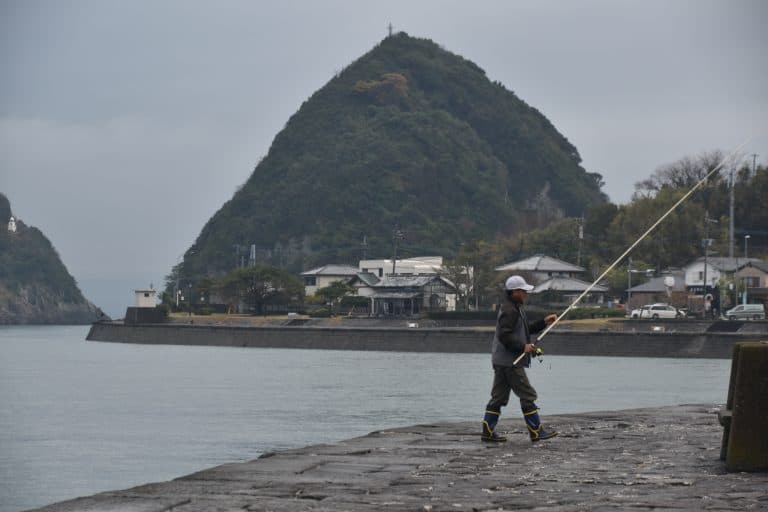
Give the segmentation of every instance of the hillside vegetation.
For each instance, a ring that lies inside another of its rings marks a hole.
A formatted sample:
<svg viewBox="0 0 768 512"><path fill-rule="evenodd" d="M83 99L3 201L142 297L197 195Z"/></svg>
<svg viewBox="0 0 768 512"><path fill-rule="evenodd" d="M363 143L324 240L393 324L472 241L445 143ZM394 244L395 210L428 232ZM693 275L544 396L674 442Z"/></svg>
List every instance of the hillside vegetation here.
<svg viewBox="0 0 768 512"><path fill-rule="evenodd" d="M507 236L566 215L578 215L589 207L605 203L600 175L584 171L576 148L541 114L499 83L490 81L479 66L438 46L434 42L401 34L389 37L345 69L314 94L299 109L276 136L267 155L258 163L249 179L206 224L177 271L190 278L222 276L235 268L252 243L256 246L256 261L296 271L327 262L356 262L362 255L361 241L366 237L368 256L391 256L393 230L397 225L405 235L401 256L420 254L455 255L463 242ZM533 209L548 215L530 215Z"/></svg>
<svg viewBox="0 0 768 512"><path fill-rule="evenodd" d="M0 193L0 324L83 324L95 321L99 315L98 310L83 297L74 279L66 269L54 247L41 231L34 227L27 226L23 221L17 221L17 231L13 234L6 229L12 211L7 197Z"/></svg>

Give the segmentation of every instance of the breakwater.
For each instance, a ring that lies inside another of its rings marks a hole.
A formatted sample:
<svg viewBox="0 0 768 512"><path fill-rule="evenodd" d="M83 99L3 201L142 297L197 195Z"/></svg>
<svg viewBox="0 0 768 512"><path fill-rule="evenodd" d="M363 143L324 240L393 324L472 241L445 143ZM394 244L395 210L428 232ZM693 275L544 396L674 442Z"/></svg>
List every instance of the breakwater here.
<svg viewBox="0 0 768 512"><path fill-rule="evenodd" d="M299 510L416 511L462 511L523 509L552 510L647 510L652 509L744 511L765 509L768 473L726 473L718 456L721 431L715 416L716 406L709 404L547 416L546 422L560 431L560 437L532 446L520 416L504 416L497 428L509 437L509 442L491 446L479 441L478 423L442 423L383 430L341 442L270 453L252 461L222 465L168 481L85 497L44 507L40 512L69 512L75 510L269 510L280 512Z"/></svg>
<svg viewBox="0 0 768 512"><path fill-rule="evenodd" d="M298 327L286 326L251 327L183 324L155 324L125 325L118 322L94 323L85 339L92 341L166 345L218 346L268 348L399 351L412 352L485 353L489 351L493 332L486 329L467 328ZM548 354L565 355L637 357L730 358L735 342L766 339L766 334L730 332L615 332L554 331L547 335L542 346Z"/></svg>

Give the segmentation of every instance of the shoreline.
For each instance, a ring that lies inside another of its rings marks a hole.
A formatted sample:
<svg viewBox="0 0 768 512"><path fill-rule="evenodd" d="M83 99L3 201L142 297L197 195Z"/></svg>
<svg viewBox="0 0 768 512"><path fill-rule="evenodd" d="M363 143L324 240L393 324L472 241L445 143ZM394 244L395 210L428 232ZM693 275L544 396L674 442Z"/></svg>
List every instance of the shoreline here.
<svg viewBox="0 0 768 512"><path fill-rule="evenodd" d="M768 488L768 473L727 473L719 455L722 429L718 423L714 403L546 416L544 421L560 430L560 437L533 445L528 440L523 421L511 407L496 428L510 436L510 442L490 445L479 441L479 422L442 423L385 430L340 442L265 454L252 461L220 465L165 482L147 484L125 490L111 491L45 506L36 510L47 512L126 509L148 511L179 510L326 510L488 510L530 508L558 510L612 509L621 510L646 510L650 508L745 510L768 506L768 498L763 489Z"/></svg>
<svg viewBox="0 0 768 512"><path fill-rule="evenodd" d="M160 324L125 324L117 322L94 323L85 340L92 341L145 344L238 347L420 352L471 353L489 353L493 331L483 327L421 327L417 328L370 326L288 326L272 325L252 326L168 323ZM674 329L652 330L653 324L636 324L651 330L617 331L602 330L598 331L552 331L545 339L542 345L547 355L573 355L629 357L706 358L731 359L734 343L768 338L762 324L748 332L709 332L700 328L692 331Z"/></svg>

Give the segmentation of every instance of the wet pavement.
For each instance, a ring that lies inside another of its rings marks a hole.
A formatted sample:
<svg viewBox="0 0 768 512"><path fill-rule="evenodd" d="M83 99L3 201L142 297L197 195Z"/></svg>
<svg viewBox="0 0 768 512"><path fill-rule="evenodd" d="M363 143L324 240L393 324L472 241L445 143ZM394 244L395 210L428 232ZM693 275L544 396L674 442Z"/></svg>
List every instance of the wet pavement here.
<svg viewBox="0 0 768 512"><path fill-rule="evenodd" d="M522 418L509 407L496 430L508 435L508 443L492 444L479 442L480 416L476 423L444 423L387 430L330 445L319 445L268 454L250 462L221 465L168 482L149 484L122 491L113 491L43 507L43 511L134 511L139 512L246 511L492 511L503 510L592 511L609 510L768 510L768 473L726 473L719 455L722 430L716 418L716 405L688 405L682 406L550 416L543 415L544 426L559 429L560 437L534 444L529 443Z"/></svg>

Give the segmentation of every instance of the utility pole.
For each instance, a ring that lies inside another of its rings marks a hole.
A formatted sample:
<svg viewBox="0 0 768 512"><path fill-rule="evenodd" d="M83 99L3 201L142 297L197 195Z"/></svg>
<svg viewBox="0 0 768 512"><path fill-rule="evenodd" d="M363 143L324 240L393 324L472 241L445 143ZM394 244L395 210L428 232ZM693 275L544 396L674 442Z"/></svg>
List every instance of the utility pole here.
<svg viewBox="0 0 768 512"><path fill-rule="evenodd" d="M578 246L577 261L577 265L580 266L581 258L582 247L584 235L584 214L579 218L578 233Z"/></svg>
<svg viewBox="0 0 768 512"><path fill-rule="evenodd" d="M363 240L360 245L363 249L363 258L361 259L366 260L367 258L367 250L368 244L366 235L363 235Z"/></svg>
<svg viewBox="0 0 768 512"><path fill-rule="evenodd" d="M735 167L731 166L730 173L730 202L729 225L729 258L734 258L734 191L735 187L734 176L734 168Z"/></svg>
<svg viewBox="0 0 768 512"><path fill-rule="evenodd" d="M188 299L189 313L189 317L193 316L192 315L192 282L188 283Z"/></svg>
<svg viewBox="0 0 768 512"><path fill-rule="evenodd" d="M707 209L705 213L705 217L704 222L705 226L705 237L702 243L704 250L704 260L703 283L703 296L706 304L707 288L707 281L708 253L708 249L711 243L709 236L709 224L718 222L717 220L709 218ZM705 313L706 316L706 310Z"/></svg>
<svg viewBox="0 0 768 512"><path fill-rule="evenodd" d="M393 232L393 241L394 249L393 258L392 275L395 275L396 271L397 249L398 245L398 241L405 239L405 237L398 224Z"/></svg>
<svg viewBox="0 0 768 512"><path fill-rule="evenodd" d="M631 287L632 287L631 283L632 267L631 269L632 264L632 260L631 255L628 259L628 283L627 298L626 309L627 313L631 315L631 306L630 302L631 298Z"/></svg>
<svg viewBox="0 0 768 512"><path fill-rule="evenodd" d="M392 35L393 29L393 25L392 27L391 21L388 25L388 36L391 37Z"/></svg>
<svg viewBox="0 0 768 512"><path fill-rule="evenodd" d="M752 176L755 176L756 174L756 159L758 155L754 153L751 155L753 159L753 163Z"/></svg>

